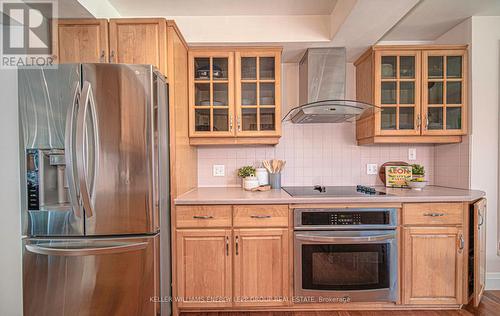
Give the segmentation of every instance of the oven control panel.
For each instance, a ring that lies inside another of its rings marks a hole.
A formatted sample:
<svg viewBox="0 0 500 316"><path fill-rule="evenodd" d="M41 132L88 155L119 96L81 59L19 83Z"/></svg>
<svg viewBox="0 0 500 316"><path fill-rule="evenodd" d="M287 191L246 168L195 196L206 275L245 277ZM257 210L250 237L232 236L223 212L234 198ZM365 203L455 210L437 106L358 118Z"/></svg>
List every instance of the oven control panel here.
<svg viewBox="0 0 500 316"><path fill-rule="evenodd" d="M368 209L358 210L354 209L350 210L320 209L316 210L312 209L302 210L304 209L296 209L295 220L295 226L304 227L325 226L330 226L330 227L347 225L352 226L374 225L381 226L395 226L395 210L391 209Z"/></svg>

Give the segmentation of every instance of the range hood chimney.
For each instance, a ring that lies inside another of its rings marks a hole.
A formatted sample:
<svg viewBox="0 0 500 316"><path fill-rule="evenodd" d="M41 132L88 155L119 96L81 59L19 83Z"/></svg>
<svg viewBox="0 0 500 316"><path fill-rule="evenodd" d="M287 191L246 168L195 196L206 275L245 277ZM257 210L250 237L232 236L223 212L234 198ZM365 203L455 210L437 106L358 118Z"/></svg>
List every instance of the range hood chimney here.
<svg viewBox="0 0 500 316"><path fill-rule="evenodd" d="M309 48L304 55L299 64L299 98L300 106L294 108L288 112L282 121L290 121L297 124L312 123L339 123L349 121L353 121L358 118L369 109L374 109L373 105L357 101L345 100L346 56L346 52L345 48Z"/></svg>

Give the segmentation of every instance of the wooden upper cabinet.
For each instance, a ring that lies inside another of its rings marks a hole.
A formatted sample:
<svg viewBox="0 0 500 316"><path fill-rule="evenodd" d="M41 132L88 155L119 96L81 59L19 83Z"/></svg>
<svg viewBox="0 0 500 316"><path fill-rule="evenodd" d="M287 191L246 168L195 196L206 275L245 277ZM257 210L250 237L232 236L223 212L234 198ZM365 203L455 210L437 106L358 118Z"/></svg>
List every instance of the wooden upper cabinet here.
<svg viewBox="0 0 500 316"><path fill-rule="evenodd" d="M235 135L234 108L234 53L225 51L216 52L212 51L191 51L189 54L189 94L190 116L190 137L231 137Z"/></svg>
<svg viewBox="0 0 500 316"><path fill-rule="evenodd" d="M420 51L375 51L375 105L381 107L381 111L375 111L375 133L379 135L420 135L420 64Z"/></svg>
<svg viewBox="0 0 500 316"><path fill-rule="evenodd" d="M265 229L235 229L233 243L235 248L234 257L234 288L235 306L272 306L286 305L289 291L290 272L289 274L288 229Z"/></svg>
<svg viewBox="0 0 500 316"><path fill-rule="evenodd" d="M485 222L487 214L486 215L487 206L486 199L482 199L474 204L474 216L473 220L474 236L474 245L470 245L473 249L473 266L472 299L472 303L476 308L479 304L485 289L486 277L486 227Z"/></svg>
<svg viewBox="0 0 500 316"><path fill-rule="evenodd" d="M241 50L236 52L236 101L237 123L237 135L258 137L267 136L280 136L281 124L281 50Z"/></svg>
<svg viewBox="0 0 500 316"><path fill-rule="evenodd" d="M54 40L54 49L55 61L58 63L91 63L108 62L108 24L106 19L62 19L57 21L56 25L57 29L56 36Z"/></svg>
<svg viewBox="0 0 500 316"><path fill-rule="evenodd" d="M422 108L422 115L423 119L422 128L422 135L463 135L467 133L467 79L467 51L463 49L461 50L435 50L423 51L422 56L423 61Z"/></svg>
<svg viewBox="0 0 500 316"><path fill-rule="evenodd" d="M281 48L227 48L192 48L189 53L189 69L190 143L194 145L215 144L277 144L281 133Z"/></svg>
<svg viewBox="0 0 500 316"><path fill-rule="evenodd" d="M142 64L151 64L157 67L162 73L166 74L166 20L161 18L134 19L110 19L109 22L110 53L109 60L113 63Z"/></svg>
<svg viewBox="0 0 500 316"><path fill-rule="evenodd" d="M403 232L402 297L403 304L464 304L463 290L465 241L462 229L458 227L404 227Z"/></svg>
<svg viewBox="0 0 500 316"><path fill-rule="evenodd" d="M452 143L461 141L461 135L467 134L467 46L420 46L373 46L355 62L356 70L356 86L357 100L375 105L375 110L357 120L356 132L358 144L387 143Z"/></svg>
<svg viewBox="0 0 500 316"><path fill-rule="evenodd" d="M176 256L173 258L176 260L177 282L177 294L181 300L178 304L179 307L227 307L232 305L232 288L231 284L232 276L232 237L230 229L199 229L195 230L177 230L176 237Z"/></svg>

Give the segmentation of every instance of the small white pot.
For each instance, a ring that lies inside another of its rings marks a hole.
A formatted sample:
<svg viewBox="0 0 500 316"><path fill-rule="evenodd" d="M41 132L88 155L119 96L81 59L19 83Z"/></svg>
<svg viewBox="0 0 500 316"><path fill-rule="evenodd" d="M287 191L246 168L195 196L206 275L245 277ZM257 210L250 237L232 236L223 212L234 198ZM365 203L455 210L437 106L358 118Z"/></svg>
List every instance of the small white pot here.
<svg viewBox="0 0 500 316"><path fill-rule="evenodd" d="M249 191L257 187L259 187L259 181L257 177L253 176L250 176L243 179L243 189Z"/></svg>

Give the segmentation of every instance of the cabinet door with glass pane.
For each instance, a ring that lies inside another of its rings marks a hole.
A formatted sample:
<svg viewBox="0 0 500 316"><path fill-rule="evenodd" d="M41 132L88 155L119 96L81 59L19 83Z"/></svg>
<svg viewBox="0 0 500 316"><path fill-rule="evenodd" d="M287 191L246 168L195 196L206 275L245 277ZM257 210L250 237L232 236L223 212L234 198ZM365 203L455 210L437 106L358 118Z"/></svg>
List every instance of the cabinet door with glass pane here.
<svg viewBox="0 0 500 316"><path fill-rule="evenodd" d="M467 68L467 50L430 50L428 51L423 51L423 80L422 105L423 121L422 134L429 135L462 135L466 134L467 102L466 72Z"/></svg>
<svg viewBox="0 0 500 316"><path fill-rule="evenodd" d="M281 73L281 49L258 50L252 49L247 50L240 50L236 52L236 100L237 122L237 136L280 136L281 126L281 99L280 95L281 89L280 85Z"/></svg>
<svg viewBox="0 0 500 316"><path fill-rule="evenodd" d="M193 51L189 53L189 77L190 131L190 137L223 137L234 136L234 103L233 52L223 52Z"/></svg>
<svg viewBox="0 0 500 316"><path fill-rule="evenodd" d="M380 111L376 112L375 119L376 135L419 135L421 118L420 115L420 72L420 61L421 55L418 50L412 51L389 51L376 51L375 56L375 104L381 107Z"/></svg>

